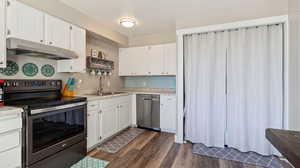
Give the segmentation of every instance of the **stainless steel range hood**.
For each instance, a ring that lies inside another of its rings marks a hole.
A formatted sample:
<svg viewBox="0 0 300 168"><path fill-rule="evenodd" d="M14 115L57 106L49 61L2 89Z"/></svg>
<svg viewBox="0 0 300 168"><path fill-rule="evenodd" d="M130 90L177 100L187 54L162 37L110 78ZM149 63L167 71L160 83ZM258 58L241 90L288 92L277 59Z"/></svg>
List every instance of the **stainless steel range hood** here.
<svg viewBox="0 0 300 168"><path fill-rule="evenodd" d="M19 55L25 55L38 57L52 59L58 60L69 59L74 59L78 58L78 55L74 52L70 50L65 49L47 45L33 42L25 40L14 38L8 38L7 41L7 48L9 52L12 52L12 54Z"/></svg>

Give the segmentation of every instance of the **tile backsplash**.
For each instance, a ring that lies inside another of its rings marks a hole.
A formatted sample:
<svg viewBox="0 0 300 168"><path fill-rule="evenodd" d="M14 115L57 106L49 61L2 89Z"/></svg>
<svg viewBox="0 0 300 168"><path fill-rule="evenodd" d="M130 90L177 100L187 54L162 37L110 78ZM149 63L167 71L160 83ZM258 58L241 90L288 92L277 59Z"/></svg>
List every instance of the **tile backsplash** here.
<svg viewBox="0 0 300 168"><path fill-rule="evenodd" d="M175 89L176 87L176 77L171 76L163 77L165 76L159 77L160 76L157 76L153 77L124 77L124 88L168 88Z"/></svg>

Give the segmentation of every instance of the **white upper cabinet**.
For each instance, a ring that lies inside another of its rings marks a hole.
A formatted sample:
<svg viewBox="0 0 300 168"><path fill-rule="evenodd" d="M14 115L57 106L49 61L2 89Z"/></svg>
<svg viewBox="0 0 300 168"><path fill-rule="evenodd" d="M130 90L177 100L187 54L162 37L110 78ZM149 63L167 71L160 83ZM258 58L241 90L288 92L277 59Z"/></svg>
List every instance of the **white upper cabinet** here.
<svg viewBox="0 0 300 168"><path fill-rule="evenodd" d="M131 72L131 75L135 76L137 75L142 76L140 75L145 75L149 72L148 71L146 67L147 65L148 67L148 63L146 58L147 54L147 48L145 47L137 47L133 48L129 48L129 57L130 65L131 67L129 68Z"/></svg>
<svg viewBox="0 0 300 168"><path fill-rule="evenodd" d="M120 48L119 51L119 75L122 76L130 76L131 74L131 62L132 58L131 60L129 53L129 50L125 48Z"/></svg>
<svg viewBox="0 0 300 168"><path fill-rule="evenodd" d="M147 47L136 47L132 48L123 48L119 49L119 75L122 76L140 76L145 75L148 73L148 69L144 67L149 65L146 64L148 64L146 58L147 54Z"/></svg>
<svg viewBox="0 0 300 168"><path fill-rule="evenodd" d="M84 73L86 70L86 30L81 28L74 25L70 25L70 49L74 51L79 57L78 59L66 60L62 60L58 61L58 66L57 64L58 70L58 72L80 72Z"/></svg>
<svg viewBox="0 0 300 168"><path fill-rule="evenodd" d="M18 38L34 42L43 43L45 42L44 37L44 13L40 11L23 4L23 3L19 2L15 0L8 0L7 3L7 36L10 37Z"/></svg>
<svg viewBox="0 0 300 168"><path fill-rule="evenodd" d="M70 49L71 29L71 25L68 23L62 20L52 16L46 14L45 19L46 37L46 43L49 45L66 49Z"/></svg>
<svg viewBox="0 0 300 168"><path fill-rule="evenodd" d="M6 0L1 0L0 3L0 52L0 68L2 68L6 67Z"/></svg>
<svg viewBox="0 0 300 168"><path fill-rule="evenodd" d="M176 43L171 43L173 44L168 44L164 45L164 67L163 74L166 75L176 75L177 69L177 58Z"/></svg>
<svg viewBox="0 0 300 168"><path fill-rule="evenodd" d="M176 75L176 44L170 44L156 45L143 47L125 48L121 48L119 54L120 59L119 64L119 76L148 76L171 75Z"/></svg>
<svg viewBox="0 0 300 168"><path fill-rule="evenodd" d="M147 47L148 51L148 54L146 60L147 60L146 62L148 65L148 71L147 75L162 75L164 67L163 63L164 51L164 46L162 45L156 45L154 46L149 46Z"/></svg>

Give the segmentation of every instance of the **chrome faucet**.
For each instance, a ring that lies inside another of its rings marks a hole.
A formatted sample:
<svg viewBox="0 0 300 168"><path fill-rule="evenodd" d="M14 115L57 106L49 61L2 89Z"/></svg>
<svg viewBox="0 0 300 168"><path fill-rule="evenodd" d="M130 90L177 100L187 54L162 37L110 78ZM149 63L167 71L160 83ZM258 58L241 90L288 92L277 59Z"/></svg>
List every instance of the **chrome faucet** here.
<svg viewBox="0 0 300 168"><path fill-rule="evenodd" d="M103 77L101 75L99 78L99 86L97 90L97 95L102 96L103 94L103 90L102 81Z"/></svg>

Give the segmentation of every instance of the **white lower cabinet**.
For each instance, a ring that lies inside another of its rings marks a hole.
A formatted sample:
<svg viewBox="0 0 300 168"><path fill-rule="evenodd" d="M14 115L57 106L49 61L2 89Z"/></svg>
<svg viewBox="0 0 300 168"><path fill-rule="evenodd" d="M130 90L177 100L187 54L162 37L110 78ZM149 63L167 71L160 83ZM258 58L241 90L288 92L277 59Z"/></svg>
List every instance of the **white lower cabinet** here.
<svg viewBox="0 0 300 168"><path fill-rule="evenodd" d="M177 113L176 102L176 95L171 95L173 94L167 95L161 94L160 99L160 122L161 130L165 132L175 133L176 131L176 117Z"/></svg>
<svg viewBox="0 0 300 168"><path fill-rule="evenodd" d="M22 163L21 158L21 146L17 147L19 148L14 148L5 152L1 153L0 154L0 167L3 168L21 168Z"/></svg>
<svg viewBox="0 0 300 168"><path fill-rule="evenodd" d="M119 120L119 130L122 130L128 127L131 123L131 114L130 116L131 112L131 103L130 99L124 101L120 103L118 110Z"/></svg>
<svg viewBox="0 0 300 168"><path fill-rule="evenodd" d="M22 156L21 147L22 149L21 136L22 138L21 132L22 124L21 114L5 117L0 117L0 126L2 126L0 130L0 167L7 168L21 168L22 162L21 160Z"/></svg>
<svg viewBox="0 0 300 168"><path fill-rule="evenodd" d="M130 126L131 124L131 96L121 96L117 97L88 102L88 108L87 133L88 131L87 146L88 150L90 150L98 144L104 140L114 135L118 132Z"/></svg>
<svg viewBox="0 0 300 168"><path fill-rule="evenodd" d="M101 122L102 129L102 133L103 139L105 139L113 135L117 132L118 132L118 113L117 108L118 104L114 104L113 102L105 102L104 100L103 105L101 114L102 120L102 124Z"/></svg>
<svg viewBox="0 0 300 168"><path fill-rule="evenodd" d="M87 147L90 148L92 147L99 142L100 137L99 130L99 111L95 110L91 110L93 111L88 111L87 124L87 137L88 135L87 142Z"/></svg>

